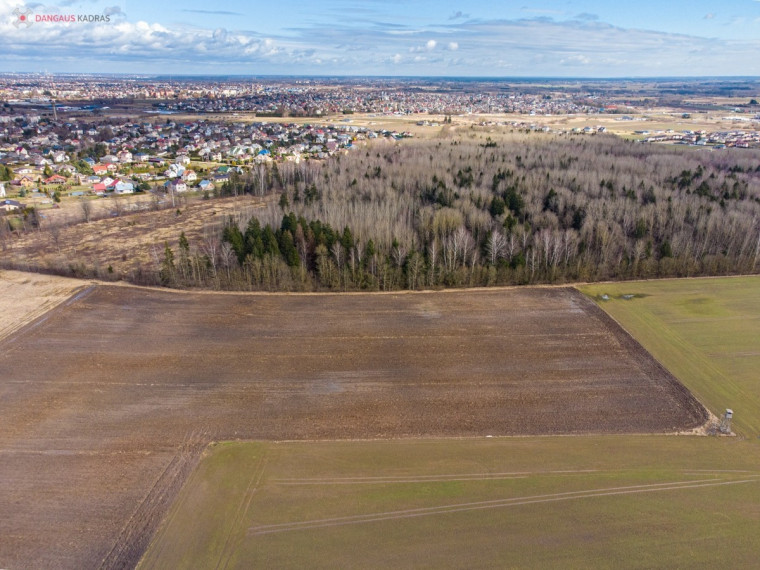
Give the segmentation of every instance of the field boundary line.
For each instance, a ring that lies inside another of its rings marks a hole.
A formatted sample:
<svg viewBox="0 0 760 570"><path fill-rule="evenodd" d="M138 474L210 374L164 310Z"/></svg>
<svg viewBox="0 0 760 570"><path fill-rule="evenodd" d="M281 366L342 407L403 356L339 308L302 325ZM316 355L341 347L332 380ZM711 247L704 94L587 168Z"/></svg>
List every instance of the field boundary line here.
<svg viewBox="0 0 760 570"><path fill-rule="evenodd" d="M99 568L109 568L136 567L142 558L156 531L162 522L167 511L171 506L184 482L192 472L200 459L203 449L207 446L201 430L194 430L177 447L169 462L156 479L150 489L139 503L115 540L111 548L101 561Z"/></svg>
<svg viewBox="0 0 760 570"><path fill-rule="evenodd" d="M696 394L678 378L658 359L624 326L590 297L575 288L575 290L589 308L588 315L596 318L607 327L624 349L632 356L642 357L636 363L649 380L653 388L658 388L663 385L668 385L673 389L668 392L668 397L675 403L689 410L693 417L701 417L701 421L697 424L690 427L685 427L675 433L691 431L695 432L707 426L713 419L713 414ZM661 378L662 385L657 381Z"/></svg>
<svg viewBox="0 0 760 570"><path fill-rule="evenodd" d="M56 311L68 306L79 300L88 297L95 289L96 285L81 285L71 290L70 294L65 296L58 300L48 300L44 302L26 318L17 323L7 326L0 330L0 347L9 346L6 350L8 352L12 351L12 346L20 338L26 335L48 320Z"/></svg>

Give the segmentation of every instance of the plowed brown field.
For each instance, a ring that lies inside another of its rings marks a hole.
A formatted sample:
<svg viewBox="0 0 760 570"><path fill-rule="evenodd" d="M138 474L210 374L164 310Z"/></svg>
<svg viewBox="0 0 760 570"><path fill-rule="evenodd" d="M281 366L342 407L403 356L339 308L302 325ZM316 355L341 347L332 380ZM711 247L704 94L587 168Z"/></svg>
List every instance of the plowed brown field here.
<svg viewBox="0 0 760 570"><path fill-rule="evenodd" d="M593 303L574 290L550 288L377 295L275 295L183 293L97 285L46 315L44 319L0 342L0 568L134 566L206 441L226 439L325 439L554 434L675 432L703 424L707 412L674 378Z"/></svg>

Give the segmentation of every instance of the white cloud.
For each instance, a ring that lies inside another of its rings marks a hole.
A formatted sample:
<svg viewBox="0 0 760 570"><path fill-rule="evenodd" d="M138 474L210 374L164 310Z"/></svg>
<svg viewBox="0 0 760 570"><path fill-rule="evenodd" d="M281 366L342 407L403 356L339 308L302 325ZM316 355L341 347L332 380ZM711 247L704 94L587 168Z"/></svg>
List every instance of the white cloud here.
<svg viewBox="0 0 760 570"><path fill-rule="evenodd" d="M593 19L590 15L564 22L537 18L513 20L461 20L432 25L396 23L391 27L364 21L333 26L314 24L267 37L251 30L193 27L112 17L111 23L54 25L35 22L29 30L13 26L12 9L23 4L19 0L0 0L0 71L34 70L139 72L154 73L281 73L308 74L318 65L320 73L371 74L490 75L571 75L581 69L584 76L710 75L760 75L755 53L760 52L760 40L734 41L616 27Z"/></svg>
<svg viewBox="0 0 760 570"><path fill-rule="evenodd" d="M565 58L560 61L560 64L565 65L573 66L574 65L587 65L591 63L591 59L584 55L580 55L576 54L569 57Z"/></svg>

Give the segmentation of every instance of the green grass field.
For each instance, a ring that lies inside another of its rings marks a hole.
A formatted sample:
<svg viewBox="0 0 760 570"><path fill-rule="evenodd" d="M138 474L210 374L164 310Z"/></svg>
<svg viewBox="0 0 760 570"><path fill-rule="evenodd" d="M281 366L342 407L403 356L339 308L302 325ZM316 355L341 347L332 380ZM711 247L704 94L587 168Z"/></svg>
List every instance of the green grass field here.
<svg viewBox="0 0 760 570"><path fill-rule="evenodd" d="M531 567L539 568L702 567L730 562L735 568L750 567L757 561L757 532L760 527L760 455L747 452L748 442L732 438L706 438L679 436L595 436L449 440L348 442L228 443L213 445L184 488L140 566L144 568L456 568Z"/></svg>
<svg viewBox="0 0 760 570"><path fill-rule="evenodd" d="M513 568L678 568L704 567L727 564L739 568L757 567L760 520L760 379L760 277L601 284L582 288L589 296L607 294L613 299L599 303L696 394L716 414L731 406L735 412L735 438L683 436L592 436L330 442L235 442L212 445L186 484L141 563L141 568ZM623 293L640 295L630 300L618 299Z"/></svg>

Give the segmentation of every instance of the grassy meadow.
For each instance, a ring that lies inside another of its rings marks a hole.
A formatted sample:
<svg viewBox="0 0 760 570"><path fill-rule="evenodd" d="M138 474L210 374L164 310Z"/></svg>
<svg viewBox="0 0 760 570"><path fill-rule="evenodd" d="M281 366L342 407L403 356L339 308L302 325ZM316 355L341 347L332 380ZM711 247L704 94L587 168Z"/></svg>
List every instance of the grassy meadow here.
<svg viewBox="0 0 760 570"><path fill-rule="evenodd" d="M730 560L735 567L750 567L758 554L756 536L759 523L760 455L747 452L746 440L680 436L584 436L454 440L419 440L350 442L222 443L211 446L201 464L189 479L142 562L140 568L456 568L531 567L539 568L702 567Z"/></svg>

